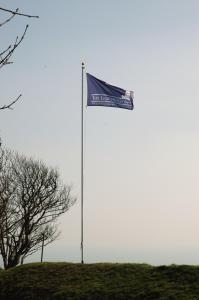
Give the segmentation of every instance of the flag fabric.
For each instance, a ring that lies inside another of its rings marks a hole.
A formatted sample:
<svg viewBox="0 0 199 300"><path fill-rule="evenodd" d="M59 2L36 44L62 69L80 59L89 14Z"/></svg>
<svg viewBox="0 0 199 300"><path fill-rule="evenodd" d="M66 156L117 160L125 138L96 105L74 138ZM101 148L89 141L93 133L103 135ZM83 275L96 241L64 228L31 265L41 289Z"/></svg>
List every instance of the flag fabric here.
<svg viewBox="0 0 199 300"><path fill-rule="evenodd" d="M95 77L88 73L87 74L87 105L90 106L102 106L115 107L133 110L134 106L133 101L133 92L111 85Z"/></svg>

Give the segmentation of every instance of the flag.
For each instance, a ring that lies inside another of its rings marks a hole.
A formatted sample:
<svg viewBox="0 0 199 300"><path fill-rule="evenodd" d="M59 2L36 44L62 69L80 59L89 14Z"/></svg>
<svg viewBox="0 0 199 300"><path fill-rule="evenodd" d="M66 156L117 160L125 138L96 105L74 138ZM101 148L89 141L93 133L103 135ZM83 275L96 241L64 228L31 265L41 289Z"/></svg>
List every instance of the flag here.
<svg viewBox="0 0 199 300"><path fill-rule="evenodd" d="M133 102L133 92L111 85L95 77L88 73L87 74L87 105L90 106L102 106L115 107L133 110L134 107Z"/></svg>

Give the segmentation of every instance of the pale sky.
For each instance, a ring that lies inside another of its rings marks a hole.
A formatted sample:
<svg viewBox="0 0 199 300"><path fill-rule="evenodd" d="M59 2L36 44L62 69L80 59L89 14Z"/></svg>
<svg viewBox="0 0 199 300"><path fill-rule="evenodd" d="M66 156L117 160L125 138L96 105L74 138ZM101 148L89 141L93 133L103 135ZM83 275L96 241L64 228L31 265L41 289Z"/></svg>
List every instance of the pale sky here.
<svg viewBox="0 0 199 300"><path fill-rule="evenodd" d="M39 19L16 18L0 29L1 49L6 48L16 37L22 33L26 24L31 24L24 41L13 56L14 63L1 69L1 105L8 103L22 92L23 96L12 111L1 111L0 129L3 145L26 155L41 159L49 165L59 168L63 183L73 184L73 192L78 198L77 203L59 221L60 239L45 249L44 257L45 261L80 261L80 137L81 91L81 61L85 62L87 72L109 83L128 90L133 90L135 94L135 111L111 108L93 107L85 108L85 238L85 262L134 262L156 264L199 264L199 121L198 117L199 105L199 94L197 81L199 77L199 17L199 0L75 0L71 1L33 0L8 0L0 2L0 6L12 9L19 7L22 12L39 15ZM27 261L39 261L40 252ZM0 13L1 21L4 15Z"/></svg>

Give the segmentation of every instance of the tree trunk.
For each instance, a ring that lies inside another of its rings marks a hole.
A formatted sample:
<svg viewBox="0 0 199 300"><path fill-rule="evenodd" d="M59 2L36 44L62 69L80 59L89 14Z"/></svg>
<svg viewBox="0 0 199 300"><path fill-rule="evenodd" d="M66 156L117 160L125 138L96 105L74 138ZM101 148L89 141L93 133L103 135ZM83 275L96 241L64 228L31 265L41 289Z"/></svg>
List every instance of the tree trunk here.
<svg viewBox="0 0 199 300"><path fill-rule="evenodd" d="M14 267L18 265L20 260L20 257L19 256L15 256L13 259L9 259L7 263L4 263L4 267L6 270Z"/></svg>

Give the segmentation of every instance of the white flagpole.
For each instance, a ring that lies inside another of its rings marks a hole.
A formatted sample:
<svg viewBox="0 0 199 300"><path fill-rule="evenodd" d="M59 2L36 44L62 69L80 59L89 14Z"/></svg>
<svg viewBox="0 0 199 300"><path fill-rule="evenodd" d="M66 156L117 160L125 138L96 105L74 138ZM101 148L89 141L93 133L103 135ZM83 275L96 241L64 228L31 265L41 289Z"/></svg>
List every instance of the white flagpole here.
<svg viewBox="0 0 199 300"><path fill-rule="evenodd" d="M81 115L81 262L83 265L84 261L84 243L83 245L84 239L84 233L83 229L84 222L83 224L84 218L83 210L84 188L84 174L83 170L84 166L84 70L85 66L83 62L82 63L82 90Z"/></svg>

